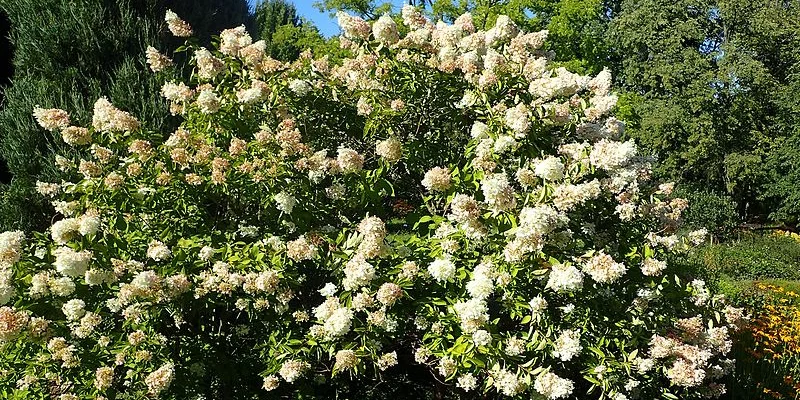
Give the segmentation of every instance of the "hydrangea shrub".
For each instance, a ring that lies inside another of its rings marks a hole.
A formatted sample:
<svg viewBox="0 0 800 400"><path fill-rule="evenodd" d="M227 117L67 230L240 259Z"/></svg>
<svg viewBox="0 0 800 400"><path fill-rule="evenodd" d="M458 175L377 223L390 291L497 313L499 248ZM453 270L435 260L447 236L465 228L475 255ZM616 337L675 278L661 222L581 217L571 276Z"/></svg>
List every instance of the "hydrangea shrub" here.
<svg viewBox="0 0 800 400"><path fill-rule="evenodd" d="M161 93L184 122L170 134L147 127L103 98L96 101L93 119L81 128L61 109L37 109L32 114L44 129L60 131L65 143L83 150L84 158L56 160L74 182L38 183L38 193L51 198L61 217L44 233L5 232L0 237L0 387L18 398L197 398L223 390L228 398L290 397L326 380L358 380L414 365L425 367L455 393L538 399L710 398L726 391L717 381L730 370L730 333L742 323L743 313L710 293L701 280L688 281L665 261L703 240L702 230L679 236L680 215L687 202L672 196L672 186L650 181L650 160L639 156L633 141L622 141L624 124L609 115L616 103L608 70L592 78L551 67L542 46L548 32L524 33L503 16L487 31L476 30L467 14L450 25L430 22L409 6L397 21L385 15L372 24L340 12L342 42L354 55L338 64L308 54L288 65L264 56L264 42L253 42L243 27L222 31L216 50L197 47L190 38L178 51L192 51L195 69L190 82L170 81L171 58L151 47L145 56L151 68L166 77ZM443 117L447 127L462 127L447 150L431 151L440 127L416 117L429 112ZM192 27L173 13L167 13L168 28L179 38L192 35ZM458 99L429 92L459 90ZM314 143L329 143L336 137L335 147L317 148Z"/></svg>

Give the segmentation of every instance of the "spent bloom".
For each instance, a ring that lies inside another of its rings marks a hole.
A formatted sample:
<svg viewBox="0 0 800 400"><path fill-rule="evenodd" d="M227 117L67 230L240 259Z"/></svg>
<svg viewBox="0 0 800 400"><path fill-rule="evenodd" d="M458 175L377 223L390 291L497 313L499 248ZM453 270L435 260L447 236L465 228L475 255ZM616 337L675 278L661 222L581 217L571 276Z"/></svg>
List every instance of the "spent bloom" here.
<svg viewBox="0 0 800 400"><path fill-rule="evenodd" d="M170 58L165 55L161 53L155 48L149 45L146 50L146 60L148 65L153 72L159 72L163 70L172 66L173 62Z"/></svg>
<svg viewBox="0 0 800 400"><path fill-rule="evenodd" d="M40 126L48 130L57 130L65 128L69 126L70 120L69 116L66 111L59 109L51 108L53 109L45 109L37 107L33 109L33 115Z"/></svg>
<svg viewBox="0 0 800 400"><path fill-rule="evenodd" d="M144 379L150 393L156 396L169 387L174 377L175 370L173 363L166 363L150 374Z"/></svg>
<svg viewBox="0 0 800 400"><path fill-rule="evenodd" d="M429 191L445 191L449 189L451 185L451 177L450 172L447 168L436 167L426 172L422 181L422 185Z"/></svg>
<svg viewBox="0 0 800 400"><path fill-rule="evenodd" d="M168 24L168 28L173 35L177 37L190 37L193 33L191 26L185 21L179 18L177 14L170 10L167 10L165 16L165 20Z"/></svg>

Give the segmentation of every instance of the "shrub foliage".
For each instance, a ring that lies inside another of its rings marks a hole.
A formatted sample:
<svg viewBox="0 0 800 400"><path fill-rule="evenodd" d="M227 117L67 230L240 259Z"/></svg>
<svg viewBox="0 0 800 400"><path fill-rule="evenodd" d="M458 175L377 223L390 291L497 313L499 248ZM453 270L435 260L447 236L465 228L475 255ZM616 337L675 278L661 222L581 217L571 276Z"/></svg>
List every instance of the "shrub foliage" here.
<svg viewBox="0 0 800 400"><path fill-rule="evenodd" d="M741 311L712 295L701 280L688 280L663 260L703 241L704 231L677 236L685 201L672 195L672 185L650 182L650 160L637 155L635 143L618 140L625 125L609 115L616 101L608 70L589 78L551 67L542 48L548 32L525 33L502 15L488 31L476 30L468 13L450 24L432 24L411 7L403 8L401 37L396 21L383 16L372 24L342 13L338 16L344 35L339 41L355 55L336 64L307 54L289 65L264 56L265 42L253 42L243 27L223 31L214 51L203 48L190 38L177 52L190 52L195 71L185 82L167 56L149 49L148 62L166 81L160 91L183 121L169 137L100 97L90 117L71 118L64 110L35 108L31 119L81 152L66 153L57 163L73 181L36 183L38 192L64 216L42 233L4 232L0 238L2 281L0 385L20 397L96 398L297 396L320 393L326 381L345 386L399 371L425 371L465 396L476 393L523 398L706 398L726 391L717 381L731 367L729 333L741 322ZM176 36L189 36L192 27L169 12L167 25Z"/></svg>

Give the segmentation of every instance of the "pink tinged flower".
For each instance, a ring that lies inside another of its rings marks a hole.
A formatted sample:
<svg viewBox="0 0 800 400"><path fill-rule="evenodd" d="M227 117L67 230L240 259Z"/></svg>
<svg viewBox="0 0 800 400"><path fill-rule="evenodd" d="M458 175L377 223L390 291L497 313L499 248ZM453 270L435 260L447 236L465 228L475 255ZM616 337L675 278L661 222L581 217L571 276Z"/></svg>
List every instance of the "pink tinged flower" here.
<svg viewBox="0 0 800 400"><path fill-rule="evenodd" d="M191 26L185 21L179 18L177 14L170 10L167 10L165 16L165 20L168 24L168 28L173 35L177 37L190 37L193 33Z"/></svg>
<svg viewBox="0 0 800 400"><path fill-rule="evenodd" d="M33 115L41 127L51 131L65 128L69 126L70 120L69 116L66 111L59 109L51 108L53 109L45 109L37 107L33 111Z"/></svg>

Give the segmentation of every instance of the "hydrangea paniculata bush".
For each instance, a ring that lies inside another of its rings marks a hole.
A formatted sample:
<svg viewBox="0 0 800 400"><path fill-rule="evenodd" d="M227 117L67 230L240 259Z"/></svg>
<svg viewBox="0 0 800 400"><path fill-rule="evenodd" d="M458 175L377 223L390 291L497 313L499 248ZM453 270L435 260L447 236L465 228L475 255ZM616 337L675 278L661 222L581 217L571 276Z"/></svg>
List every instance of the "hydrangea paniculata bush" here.
<svg viewBox="0 0 800 400"><path fill-rule="evenodd" d="M162 94L183 123L177 131L166 134L141 126L135 117L99 98L88 127L77 127L65 111L36 109L33 114L45 130L62 130L65 142L81 150L84 158L59 158L59 165L74 178L72 182L38 183L39 193L50 198L61 216L45 233L0 233L0 385L25 398L194 398L223 390L232 398L290 396L331 379L362 379L417 364L461 394L483 392L494 396L543 399L712 398L726 391L717 381L730 370L731 334L745 317L709 291L702 281L687 281L665 261L702 240L702 232L679 236L680 215L687 202L672 196L671 186L650 182L650 160L638 155L634 142L623 140L624 124L609 115L616 101L608 70L593 78L551 67L542 46L548 32L524 33L503 15L489 31L476 30L468 14L451 24L433 23L409 6L398 20L383 16L373 24L339 13L343 44L354 55L338 64L306 54L291 65L264 56L264 42L254 42L242 26L222 32L216 51L195 46L191 38L179 51L191 51L195 67L190 81L173 81L169 56L149 47L146 58L153 70L166 75ZM448 159L420 157L433 127L407 119L419 111L464 117L462 152ZM417 91L422 80L449 87L465 87L459 100L435 103ZM356 124L364 135L329 148L316 148L320 126L336 137ZM165 18L175 36L190 36L192 28L170 11Z"/></svg>

